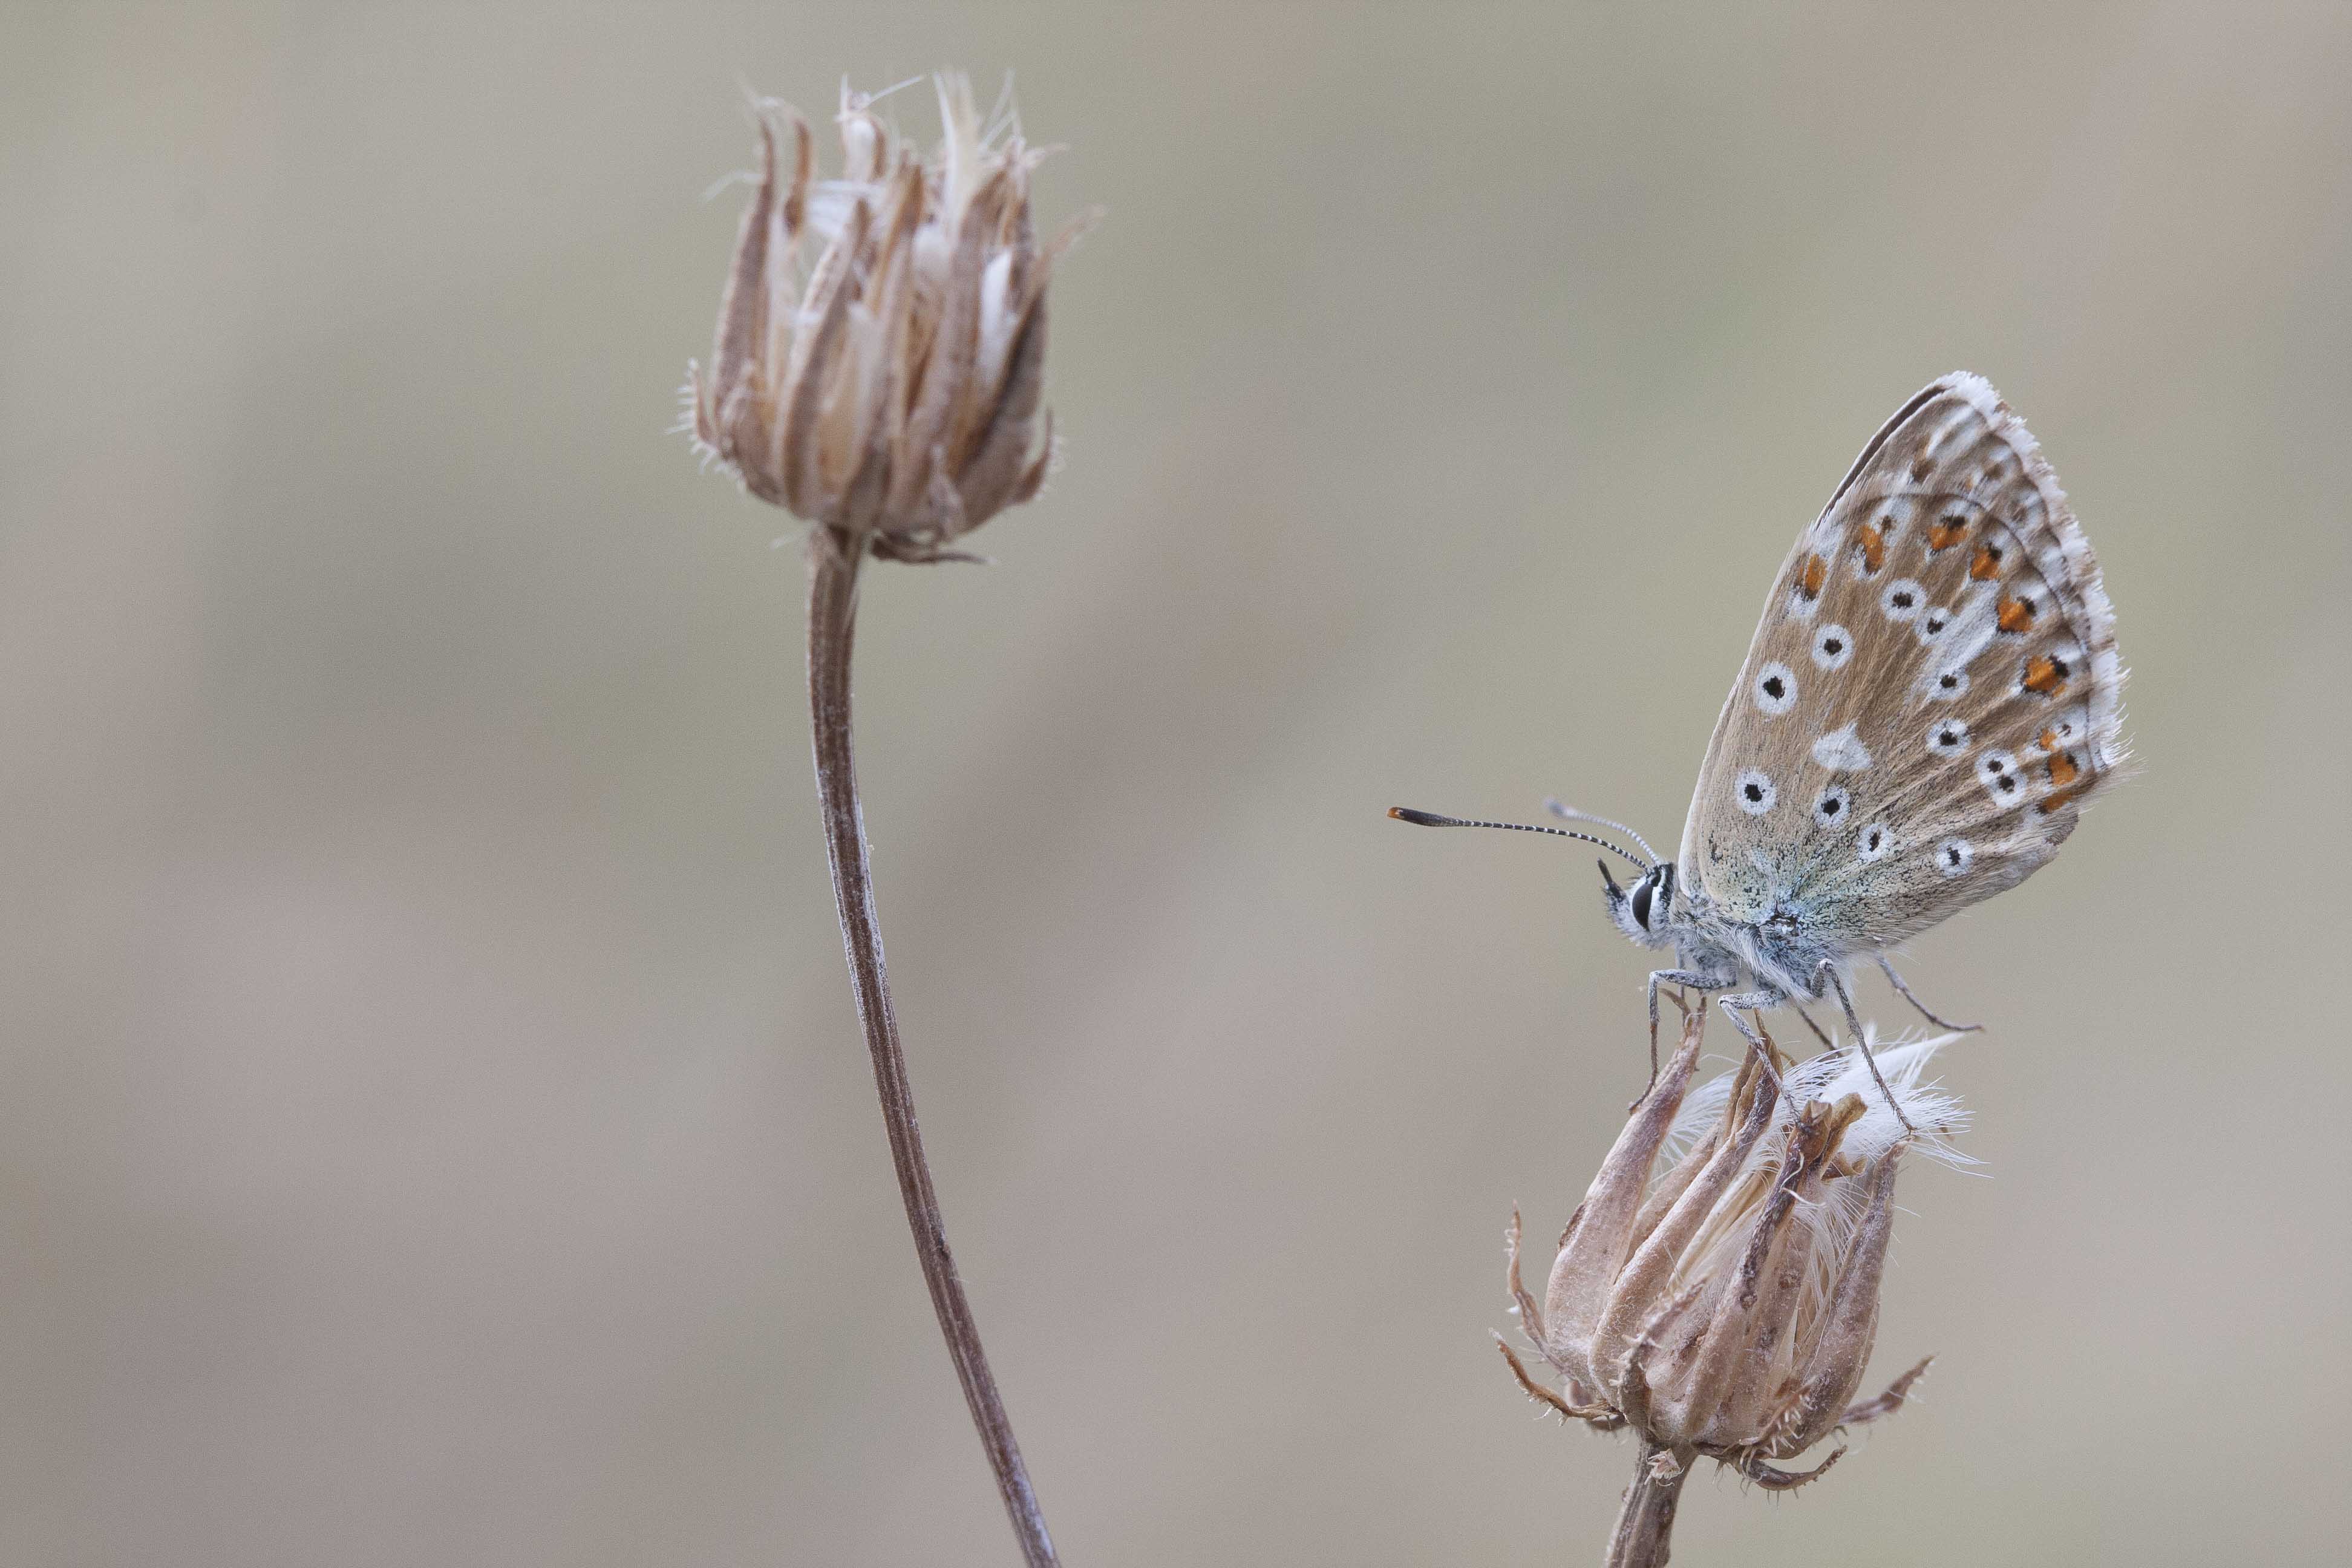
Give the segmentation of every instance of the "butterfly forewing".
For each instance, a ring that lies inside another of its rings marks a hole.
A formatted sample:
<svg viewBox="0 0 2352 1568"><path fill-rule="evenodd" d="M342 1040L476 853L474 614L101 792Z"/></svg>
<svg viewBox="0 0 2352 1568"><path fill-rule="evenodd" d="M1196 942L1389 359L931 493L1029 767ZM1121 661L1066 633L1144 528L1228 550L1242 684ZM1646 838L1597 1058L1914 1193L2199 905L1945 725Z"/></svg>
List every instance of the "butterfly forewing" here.
<svg viewBox="0 0 2352 1568"><path fill-rule="evenodd" d="M1898 941L2030 876L2070 834L2083 803L2112 777L2120 758L2120 679L2111 612L2092 552L2032 436L1983 379L1961 373L1936 382L1905 405L1870 444L1782 568L1702 764L1680 854L1682 877L1734 922L1793 915L1826 950L1846 954Z"/></svg>

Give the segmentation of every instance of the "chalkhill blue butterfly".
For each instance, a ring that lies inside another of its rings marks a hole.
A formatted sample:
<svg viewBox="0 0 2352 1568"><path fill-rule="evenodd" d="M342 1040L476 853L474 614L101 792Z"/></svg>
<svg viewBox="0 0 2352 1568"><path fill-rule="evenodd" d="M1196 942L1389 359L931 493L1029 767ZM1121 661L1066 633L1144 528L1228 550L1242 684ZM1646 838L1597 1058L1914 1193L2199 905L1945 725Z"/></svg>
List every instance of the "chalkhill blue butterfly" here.
<svg viewBox="0 0 2352 1568"><path fill-rule="evenodd" d="M2122 669L2098 563L2033 436L1984 379L1963 372L1936 381L1906 403L1870 441L1782 566L1705 754L1676 859L1661 860L1630 827L1553 804L1555 815L1618 829L1644 853L1563 828L1533 828L1599 843L1637 868L1628 888L1601 868L1606 910L1622 931L1641 946L1673 950L1675 962L1648 978L1654 1066L1660 984L1707 992L1759 1052L1762 1009L1834 996L1858 1045L1864 1041L1851 994L1853 967L1871 960L1923 1016L1951 1028L1915 998L1887 959L1890 948L2019 883L2052 858L2122 761ZM1391 815L1423 825L1520 826L1465 821L1398 807Z"/></svg>

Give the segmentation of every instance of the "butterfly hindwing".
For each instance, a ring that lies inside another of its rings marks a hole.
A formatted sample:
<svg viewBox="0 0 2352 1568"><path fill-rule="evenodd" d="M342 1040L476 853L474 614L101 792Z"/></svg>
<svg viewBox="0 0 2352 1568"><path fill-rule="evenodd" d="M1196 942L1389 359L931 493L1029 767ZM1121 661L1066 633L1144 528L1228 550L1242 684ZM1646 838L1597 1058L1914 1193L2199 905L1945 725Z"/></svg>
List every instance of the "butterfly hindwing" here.
<svg viewBox="0 0 2352 1568"><path fill-rule="evenodd" d="M1897 942L2020 881L2051 857L2120 763L2121 668L2096 562L2032 436L1982 378L1959 373L1923 389L1877 434L1782 568L1702 764L1679 858L1682 878L1735 922L1793 915L1826 953L1844 957Z"/></svg>

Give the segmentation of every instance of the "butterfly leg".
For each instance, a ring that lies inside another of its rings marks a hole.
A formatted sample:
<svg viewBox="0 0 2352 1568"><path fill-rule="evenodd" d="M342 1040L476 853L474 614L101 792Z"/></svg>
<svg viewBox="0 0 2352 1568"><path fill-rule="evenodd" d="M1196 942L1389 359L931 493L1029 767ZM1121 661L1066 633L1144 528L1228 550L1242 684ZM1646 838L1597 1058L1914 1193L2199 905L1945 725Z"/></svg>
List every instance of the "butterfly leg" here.
<svg viewBox="0 0 2352 1568"><path fill-rule="evenodd" d="M1757 1056L1763 1071L1784 1100L1787 1094L1775 1060L1777 1050L1761 1030L1759 1015L1762 1008L1783 1005L1791 999L1778 987L1763 987L1748 992L1717 998L1717 1004ZM1739 1010L1747 1009L1751 1017L1743 1020Z"/></svg>
<svg viewBox="0 0 2352 1568"><path fill-rule="evenodd" d="M1650 1051L1650 1086L1655 1085L1658 1069L1658 1034L1659 1019L1658 994L1661 985L1688 986L1704 992L1719 991L1734 984L1737 978L1736 971L1726 968L1721 970L1685 969L1661 970L1650 973L1647 989ZM1646 1085L1643 1094L1649 1092Z"/></svg>
<svg viewBox="0 0 2352 1568"><path fill-rule="evenodd" d="M1818 971L1834 991L1844 1013L1855 1046L1861 1052L1881 1093L1906 1132L1916 1135L1918 1131L1908 1120L1886 1082L1875 1060L1843 977L1832 963L1825 961Z"/></svg>
<svg viewBox="0 0 2352 1568"><path fill-rule="evenodd" d="M1895 990L1927 1020L1937 1026L1957 1032L1978 1032L1985 1026L1979 1024L1958 1024L1943 1019L1927 1009L1914 994L1883 952L1876 961Z"/></svg>

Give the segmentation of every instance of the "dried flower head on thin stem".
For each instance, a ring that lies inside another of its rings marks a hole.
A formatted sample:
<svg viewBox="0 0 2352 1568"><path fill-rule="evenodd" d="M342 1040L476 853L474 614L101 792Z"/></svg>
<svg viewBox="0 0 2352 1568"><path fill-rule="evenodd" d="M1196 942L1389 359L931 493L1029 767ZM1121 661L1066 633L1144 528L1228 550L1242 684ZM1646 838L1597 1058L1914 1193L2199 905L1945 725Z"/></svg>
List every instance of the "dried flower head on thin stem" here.
<svg viewBox="0 0 2352 1568"><path fill-rule="evenodd" d="M837 121L845 156L841 178L819 182L807 124L781 104L759 104L761 163L723 298L709 374L690 366L686 422L704 457L721 462L753 494L812 522L806 663L818 804L850 981L909 1231L953 1368L1028 1568L1053 1568L1058 1559L957 1268L922 1140L903 1042L892 1004L856 770L851 697L859 572L868 556L920 562L955 557L948 546L1000 510L1036 495L1054 454L1050 421L1042 413L1046 289L1054 264L1076 230L1041 247L1031 226L1030 178L1040 155L1023 141L1008 97L984 123L964 76L945 72L934 79L944 133L937 152L924 159L875 111L876 98L844 90Z"/></svg>
<svg viewBox="0 0 2352 1568"><path fill-rule="evenodd" d="M1797 1456L1836 1431L1893 1412L1928 1363L1923 1360L1874 1401L1853 1403L1874 1342L1897 1168L1906 1150L1954 1163L1963 1160L1945 1140L1966 1121L1957 1100L1921 1077L1933 1053L1952 1037L1875 1050L1895 1104L1877 1094L1860 1052L1832 1050L1784 1072L1784 1097L1752 1050L1736 1071L1691 1092L1706 1008L1687 1016L1681 1049L1637 1106L1566 1229L1540 1304L1522 1283L1515 1215L1508 1279L1523 1327L1565 1392L1540 1384L1506 1343L1504 1352L1528 1394L1601 1429L1633 1428L1661 1479L1675 1479L1696 1456L1713 1458L1768 1489L1791 1489L1826 1471L1844 1449L1797 1474L1769 1464Z"/></svg>
<svg viewBox="0 0 2352 1568"><path fill-rule="evenodd" d="M908 561L944 559L949 544L1002 510L1036 495L1053 458L1051 416L1042 409L1047 283L1076 226L1041 247L1030 216L1030 176L1044 153L1024 142L1008 97L984 122L965 76L944 72L934 79L944 135L925 158L875 110L876 99L844 89L837 120L844 157L839 179L817 180L810 129L794 110L769 100L759 103L761 172L743 218L707 374L691 365L687 394L697 447L734 473L749 491L818 526L840 549Z"/></svg>

